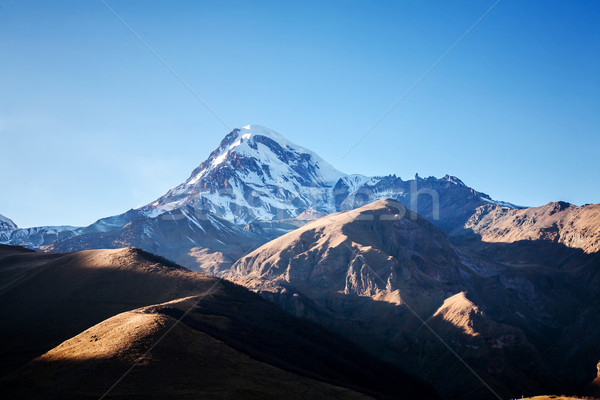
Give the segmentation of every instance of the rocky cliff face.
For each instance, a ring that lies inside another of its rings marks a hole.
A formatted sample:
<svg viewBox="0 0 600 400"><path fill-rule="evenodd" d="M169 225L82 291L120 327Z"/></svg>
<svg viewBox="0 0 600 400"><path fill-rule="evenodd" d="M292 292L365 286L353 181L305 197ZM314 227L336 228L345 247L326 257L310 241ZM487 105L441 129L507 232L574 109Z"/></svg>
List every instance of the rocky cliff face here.
<svg viewBox="0 0 600 400"><path fill-rule="evenodd" d="M543 206L523 209L511 209L497 205L488 205L478 208L465 224L465 228L471 230L486 242L495 242L510 243L520 241L542 241L558 243L568 247L581 249L588 253L594 253L600 251L600 204L587 205L580 207L564 202L552 202Z"/></svg>

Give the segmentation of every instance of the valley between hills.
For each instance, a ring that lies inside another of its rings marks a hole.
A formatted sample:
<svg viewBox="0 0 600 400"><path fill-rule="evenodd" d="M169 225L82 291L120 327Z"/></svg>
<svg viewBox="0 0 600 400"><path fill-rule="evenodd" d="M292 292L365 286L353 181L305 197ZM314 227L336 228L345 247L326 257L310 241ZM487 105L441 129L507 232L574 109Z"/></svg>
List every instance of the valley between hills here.
<svg viewBox="0 0 600 400"><path fill-rule="evenodd" d="M600 203L578 206L557 200L539 207L523 207L482 194L451 175L404 180L394 175L372 177L342 173L311 151L262 126L250 125L231 131L187 180L145 206L99 220L87 227L51 226L20 228L8 217L0 216L0 352L2 356L0 394L4 399L155 398L249 398L506 399L547 395L600 396Z"/></svg>

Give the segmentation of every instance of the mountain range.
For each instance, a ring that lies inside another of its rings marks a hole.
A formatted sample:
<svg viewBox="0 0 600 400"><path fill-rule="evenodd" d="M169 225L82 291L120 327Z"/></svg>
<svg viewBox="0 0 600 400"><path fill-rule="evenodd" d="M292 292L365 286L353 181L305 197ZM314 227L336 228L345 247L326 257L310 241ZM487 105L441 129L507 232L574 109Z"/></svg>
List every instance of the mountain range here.
<svg viewBox="0 0 600 400"><path fill-rule="evenodd" d="M181 316L190 299L210 282L224 287L222 297L204 306L212 316L189 316L176 334L192 347L165 349L156 364L159 371L171 350L185 358L195 358L209 336L223 342L223 351L238 361L247 356L276 368L291 388L307 384L308 393L331 393L331 397L373 396L377 398L414 398L396 393L379 378L397 374L404 391L421 390L424 397L435 397L432 388L447 399L505 398L555 392L584 394L598 386L596 367L600 358L600 204L577 206L559 201L536 207L524 207L493 199L452 176L404 179L395 176L369 177L339 172L315 153L294 144L269 128L252 125L233 130L185 182L143 207L99 220L87 227L43 227L20 229L6 217L0 216L0 238L10 255L0 260L3 278L1 315L12 325L3 342L11 344L9 372L29 359L36 359L7 377L10 390L22 388L29 376L41 379L48 365L57 365L54 375L77 376L81 372L65 356L73 352L95 360L103 350L89 345L90 339L122 330L110 339L133 355L142 352L138 342L123 338L133 336L132 324L142 323L141 341L159 337L167 325ZM322 358L289 359L260 345L270 330L286 341L285 349L294 348L295 333L274 328L284 319L288 325L313 330L341 344L301 340L308 347L296 349L298 355L326 346L337 366L324 367ZM45 301L65 307L59 314L80 316L42 338L39 334L57 316L46 306L30 310L28 304L41 304ZM99 387L91 372L126 365L132 359L115 355L110 363L85 365L80 377ZM352 384L358 360L370 360L362 378ZM92 314L82 311L94 297L104 305ZM302 375L303 384L284 374L290 371ZM241 315L249 313L265 326L258 326ZM253 312L239 305L247 302L258 306ZM30 253L11 246L22 246L44 252ZM108 285L115 280L124 280L113 290ZM212 360L226 371L231 371L218 359ZM340 368L348 374L331 375ZM320 373L308 373L319 365ZM133 390L135 382L121 390ZM276 395L277 391L256 396Z"/></svg>
<svg viewBox="0 0 600 400"><path fill-rule="evenodd" d="M198 166L184 183L168 191L165 195L143 207L114 216L101 219L89 226L80 228L68 226L18 229L14 225L0 232L0 243L36 248L48 251L77 251L86 249L134 246L168 257L189 268L213 273L226 269L245 252L304 224L308 220L334 212L352 209L380 199L391 198L399 201L432 222L446 232L460 230L479 206L493 204L512 209L517 207L509 203L492 200L489 196L471 189L457 178L447 175L441 179L416 177L406 181L393 175L378 177L345 174L338 171L314 153L294 144L270 129L255 125L249 125L229 133L207 159ZM173 238L169 232L179 232Z"/></svg>

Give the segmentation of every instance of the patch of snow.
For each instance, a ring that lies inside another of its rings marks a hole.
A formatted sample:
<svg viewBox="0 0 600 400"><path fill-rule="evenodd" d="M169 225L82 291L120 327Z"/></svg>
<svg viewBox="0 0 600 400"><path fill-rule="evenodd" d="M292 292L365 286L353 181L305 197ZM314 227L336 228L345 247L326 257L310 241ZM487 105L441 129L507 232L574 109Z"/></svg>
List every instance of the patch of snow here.
<svg viewBox="0 0 600 400"><path fill-rule="evenodd" d="M186 218L192 223L205 233L207 233L206 232L203 226L195 219L193 215L191 215L186 211L182 208L181 211Z"/></svg>
<svg viewBox="0 0 600 400"><path fill-rule="evenodd" d="M206 172L206 169L204 169L198 173L191 179L186 182L186 185L193 185L196 183L203 177L205 172Z"/></svg>
<svg viewBox="0 0 600 400"><path fill-rule="evenodd" d="M211 164L212 166L216 166L222 163L226 158L228 154L227 152L218 156L213 160Z"/></svg>

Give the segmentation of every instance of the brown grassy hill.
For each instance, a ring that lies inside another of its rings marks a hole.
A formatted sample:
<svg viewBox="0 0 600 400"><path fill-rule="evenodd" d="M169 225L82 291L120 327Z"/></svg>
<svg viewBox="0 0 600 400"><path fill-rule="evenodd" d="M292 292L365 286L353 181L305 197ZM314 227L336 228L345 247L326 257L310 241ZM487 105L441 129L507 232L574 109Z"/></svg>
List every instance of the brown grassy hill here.
<svg viewBox="0 0 600 400"><path fill-rule="evenodd" d="M0 318L3 322L3 327L0 331L0 354L3 360L0 372L5 373L48 350L92 325L121 312L190 295L196 295L208 289L214 282L214 278L190 272L163 259L137 249L128 248L113 250L93 250L70 254L18 253L0 258L0 281L4 283L0 292Z"/></svg>
<svg viewBox="0 0 600 400"><path fill-rule="evenodd" d="M45 394L30 388L32 382L43 388L69 388L71 398L83 395L81 385L68 385L69 378L55 384L52 379L61 380L63 376L92 384L109 384L115 372L132 360L126 355L131 347L136 355L162 331L143 327L161 326L181 317L186 328L177 327L179 334L188 336L195 346L204 346L200 342L210 336L209 342L221 342L233 352L294 374L371 394L380 398L393 398L398 392L410 396L416 393L425 398L436 398L431 390L398 369L369 355L352 343L311 322L293 317L255 294L241 287L217 278L189 271L164 259L137 249L128 248L115 250L95 250L57 256L45 263L29 260L37 266L26 269L20 278L0 293L0 317L6 322L0 331L3 368L8 372L98 323L103 335L108 334L110 347L78 348L73 347L81 338L68 342L69 351L83 354L78 361L43 357L7 378L0 386L0 393L16 394L26 389L33 397ZM196 375L184 374L180 380L171 371L185 371L189 366L186 347L166 347L163 354L174 356L156 364L150 363L148 378L143 375L129 387L141 389L140 396L146 393L142 383L164 373L167 388L172 377L182 392L197 390ZM136 333L130 315L103 325L102 321L121 313L157 303L166 303L137 312L144 314L161 314L156 319L143 317L139 325L142 333ZM214 358L198 359L198 352L192 349L198 363L205 365L228 365L225 360ZM105 363L96 358L104 351L117 355ZM190 297L201 302L188 314L183 312L190 303ZM213 372L234 382L234 377L227 377L231 370ZM277 393L278 389L264 386L262 394ZM56 398L61 398L67 392L56 392ZM243 370L242 376L251 376L251 372ZM31 253L45 259L45 254ZM130 341L139 335L141 341ZM61 350L50 354L66 354Z"/></svg>
<svg viewBox="0 0 600 400"><path fill-rule="evenodd" d="M3 390L3 398L53 399L98 399L137 361L146 353L147 349L170 329L168 333L105 398L158 399L224 399L228 398L271 399L289 398L294 399L314 398L333 399L365 399L370 397L359 393L304 377L256 360L218 340L184 323L176 324L176 319L161 312L163 305L144 308L116 315L88 329L36 359L8 379ZM182 310L190 305L188 300L167 305Z"/></svg>

